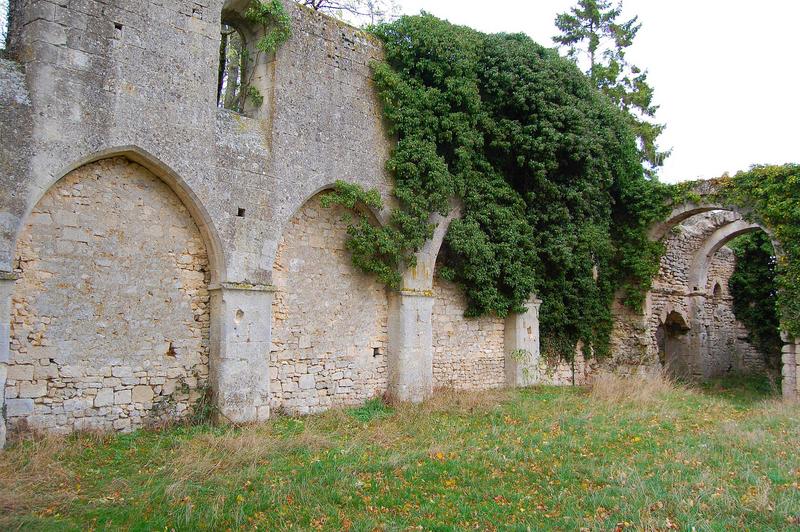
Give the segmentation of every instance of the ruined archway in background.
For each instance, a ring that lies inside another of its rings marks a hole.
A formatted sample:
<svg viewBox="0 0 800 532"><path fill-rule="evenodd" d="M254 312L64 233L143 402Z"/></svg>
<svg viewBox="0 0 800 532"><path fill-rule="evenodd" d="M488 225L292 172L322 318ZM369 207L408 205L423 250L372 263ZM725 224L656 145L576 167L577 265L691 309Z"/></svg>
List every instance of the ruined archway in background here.
<svg viewBox="0 0 800 532"><path fill-rule="evenodd" d="M654 225L649 232L650 240L661 240L680 224L694 216L713 211L726 211L734 213L736 220L730 220L719 229L715 237L710 239L695 253L686 281L686 292L684 296L690 318L688 325L692 326L694 321L699 320L698 314L705 305L705 298L710 297L713 301L713 284L710 288L707 283L709 263L717 252L730 240L739 234L760 229L764 230L771 238L776 256L780 257L782 252L779 243L773 238L770 229L754 222L744 221L750 217L751 212L736 205L725 204L718 201L718 183L714 181L705 181L697 184L692 192L694 199L674 206L667 219ZM796 374L797 366L795 358L796 344L795 339L783 336L785 343L783 361L783 392L785 397L794 397L798 395ZM698 348L707 342L708 336L706 331L693 332L686 334ZM653 321L645 316L645 328L649 324L656 325L651 331L653 342L658 346L658 336L664 334ZM652 291L648 295L647 307L652 316Z"/></svg>
<svg viewBox="0 0 800 532"><path fill-rule="evenodd" d="M208 288L214 255L209 255L200 225L174 189L147 168L127 158L117 157L84 164L73 170L47 190L32 209L17 240L16 265L20 277L13 290L11 359L5 389L9 426L60 432L84 429L130 430L150 419L175 418L187 413L208 379L210 312Z"/></svg>
<svg viewBox="0 0 800 532"><path fill-rule="evenodd" d="M386 391L388 381L387 354L388 330L388 306L386 288L373 276L366 275L355 268L346 247L348 219L353 214L339 205L323 207L320 199L328 192L324 191L313 196L297 211L286 226L278 248L273 270L273 283L276 290L273 302L272 349L270 354L271 406L293 413L304 413L318 411L337 405L358 403Z"/></svg>

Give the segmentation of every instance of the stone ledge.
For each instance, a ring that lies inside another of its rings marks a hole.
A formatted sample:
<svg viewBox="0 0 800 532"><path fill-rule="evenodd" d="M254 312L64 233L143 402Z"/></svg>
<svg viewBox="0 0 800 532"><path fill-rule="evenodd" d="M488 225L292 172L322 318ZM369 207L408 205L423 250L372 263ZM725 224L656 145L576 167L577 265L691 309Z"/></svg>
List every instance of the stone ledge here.
<svg viewBox="0 0 800 532"><path fill-rule="evenodd" d="M276 286L264 284L259 284L228 282L222 282L224 283L213 284L208 287L208 291L226 290L245 291L272 292L277 292Z"/></svg>
<svg viewBox="0 0 800 532"><path fill-rule="evenodd" d="M425 290L405 289L401 289L397 291L400 295L413 297L434 298L433 290Z"/></svg>

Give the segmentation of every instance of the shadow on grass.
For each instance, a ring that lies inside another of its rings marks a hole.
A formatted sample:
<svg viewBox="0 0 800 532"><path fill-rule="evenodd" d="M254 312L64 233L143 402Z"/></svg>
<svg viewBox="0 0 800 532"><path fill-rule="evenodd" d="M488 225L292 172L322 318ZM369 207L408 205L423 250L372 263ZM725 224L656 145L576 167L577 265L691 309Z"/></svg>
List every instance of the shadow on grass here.
<svg viewBox="0 0 800 532"><path fill-rule="evenodd" d="M755 375L731 375L712 379L696 386L702 393L727 400L739 406L749 406L768 399L775 399L780 397L781 384L779 379L766 374L759 374Z"/></svg>

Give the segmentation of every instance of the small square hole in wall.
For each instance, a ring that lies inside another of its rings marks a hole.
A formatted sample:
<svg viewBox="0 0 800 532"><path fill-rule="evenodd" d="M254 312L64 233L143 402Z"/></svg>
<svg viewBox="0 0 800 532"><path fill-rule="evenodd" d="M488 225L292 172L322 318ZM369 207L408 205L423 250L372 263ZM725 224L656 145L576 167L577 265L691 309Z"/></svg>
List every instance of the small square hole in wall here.
<svg viewBox="0 0 800 532"><path fill-rule="evenodd" d="M374 347L373 350L373 357L377 357L381 355L380 348L378 347Z"/></svg>
<svg viewBox="0 0 800 532"><path fill-rule="evenodd" d="M121 38L122 34L123 26L121 23L114 23L115 33L114 37L118 39Z"/></svg>
<svg viewBox="0 0 800 532"><path fill-rule="evenodd" d="M240 208L237 209L237 217L245 217L245 209L240 207Z"/></svg>

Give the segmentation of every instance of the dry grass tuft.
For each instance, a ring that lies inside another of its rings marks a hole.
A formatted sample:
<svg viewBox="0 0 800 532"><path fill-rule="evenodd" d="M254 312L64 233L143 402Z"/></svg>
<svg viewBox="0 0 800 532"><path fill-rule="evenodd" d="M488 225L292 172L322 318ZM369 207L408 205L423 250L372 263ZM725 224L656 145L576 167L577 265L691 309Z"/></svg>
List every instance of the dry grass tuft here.
<svg viewBox="0 0 800 532"><path fill-rule="evenodd" d="M683 388L663 372L656 372L627 376L623 376L608 372L604 372L597 375L593 380L590 393L592 398L609 403L623 403L632 402L641 403L656 402L666 394Z"/></svg>
<svg viewBox="0 0 800 532"><path fill-rule="evenodd" d="M467 391L448 389L437 389L432 397L417 407L422 415L433 413L470 413L488 411L503 403L510 401L513 395L513 390L506 388L493 389L477 391Z"/></svg>
<svg viewBox="0 0 800 532"><path fill-rule="evenodd" d="M64 507L77 497L73 488L77 480L74 472L65 467L64 463L66 456L76 454L84 445L92 445L91 438L81 438L79 442L69 441L65 437L36 435L18 442L8 449L0 453L0 515L29 512L53 512Z"/></svg>

